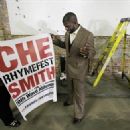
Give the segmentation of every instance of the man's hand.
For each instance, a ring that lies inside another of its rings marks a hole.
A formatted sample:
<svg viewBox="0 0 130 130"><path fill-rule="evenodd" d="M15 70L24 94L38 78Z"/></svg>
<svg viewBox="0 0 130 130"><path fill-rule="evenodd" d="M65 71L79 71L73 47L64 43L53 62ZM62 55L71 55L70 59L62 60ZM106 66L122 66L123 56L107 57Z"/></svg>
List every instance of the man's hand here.
<svg viewBox="0 0 130 130"><path fill-rule="evenodd" d="M84 58L88 58L89 50L89 46L84 46L86 47L80 48L80 55L84 57Z"/></svg>
<svg viewBox="0 0 130 130"><path fill-rule="evenodd" d="M53 42L58 42L56 41L60 40L60 36L52 34L50 34Z"/></svg>
<svg viewBox="0 0 130 130"><path fill-rule="evenodd" d="M58 35L50 34L54 45L59 46L57 47L65 48L65 44L64 41L62 41L60 36Z"/></svg>

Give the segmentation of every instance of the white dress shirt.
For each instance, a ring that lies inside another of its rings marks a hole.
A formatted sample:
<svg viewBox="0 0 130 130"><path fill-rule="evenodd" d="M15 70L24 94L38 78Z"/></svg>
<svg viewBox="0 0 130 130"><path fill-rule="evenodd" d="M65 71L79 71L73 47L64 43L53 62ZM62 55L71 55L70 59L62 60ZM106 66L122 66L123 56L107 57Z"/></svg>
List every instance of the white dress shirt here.
<svg viewBox="0 0 130 130"><path fill-rule="evenodd" d="M71 45L76 36L78 32L81 27L79 26L74 32L70 34L70 43Z"/></svg>

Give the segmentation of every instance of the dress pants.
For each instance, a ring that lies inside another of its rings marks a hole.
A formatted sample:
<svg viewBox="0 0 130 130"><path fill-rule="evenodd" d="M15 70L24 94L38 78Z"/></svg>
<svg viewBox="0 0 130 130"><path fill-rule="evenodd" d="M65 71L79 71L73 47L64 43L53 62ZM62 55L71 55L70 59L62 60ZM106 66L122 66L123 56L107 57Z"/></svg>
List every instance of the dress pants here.
<svg viewBox="0 0 130 130"><path fill-rule="evenodd" d="M1 119L5 125L11 123L14 119L11 109L9 105L10 101L10 96L7 90L2 82L0 80L0 117Z"/></svg>
<svg viewBox="0 0 130 130"><path fill-rule="evenodd" d="M85 112L84 108L85 110L85 80L73 79L74 78L70 79L69 77L68 82L68 94L69 92L68 96L67 101L69 104L72 104L73 102L74 106L74 117L79 119L83 118Z"/></svg>

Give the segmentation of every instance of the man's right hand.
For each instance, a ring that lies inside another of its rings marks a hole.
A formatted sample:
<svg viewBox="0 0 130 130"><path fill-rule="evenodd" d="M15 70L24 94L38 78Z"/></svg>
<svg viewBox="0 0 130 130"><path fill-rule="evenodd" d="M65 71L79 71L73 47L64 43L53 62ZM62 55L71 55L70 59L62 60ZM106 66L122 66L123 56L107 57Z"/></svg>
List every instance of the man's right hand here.
<svg viewBox="0 0 130 130"><path fill-rule="evenodd" d="M56 41L60 40L60 36L52 34L50 34L53 41L54 42L58 42Z"/></svg>
<svg viewBox="0 0 130 130"><path fill-rule="evenodd" d="M50 34L54 45L55 45L64 49L65 47L65 43L62 41L60 36L58 35Z"/></svg>

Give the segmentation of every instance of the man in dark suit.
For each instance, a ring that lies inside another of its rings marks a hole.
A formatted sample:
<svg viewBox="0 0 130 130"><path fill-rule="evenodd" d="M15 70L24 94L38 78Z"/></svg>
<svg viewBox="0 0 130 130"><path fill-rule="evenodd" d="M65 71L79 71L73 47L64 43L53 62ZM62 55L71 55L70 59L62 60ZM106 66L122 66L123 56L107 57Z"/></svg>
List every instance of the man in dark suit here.
<svg viewBox="0 0 130 130"><path fill-rule="evenodd" d="M78 22L77 18L75 14L71 12L68 12L63 18L63 23L67 32L66 31L65 38L65 42L62 42L57 36L53 35L52 34L53 43L58 46L64 48L66 48L66 71L67 75L69 92L68 99L64 102L64 106L68 106L72 104L73 102L74 106L74 114L73 123L78 123L82 120L84 116L85 96L85 80L86 82L85 78L89 70L89 63L92 61L95 54L94 43L94 38L92 33L81 26Z"/></svg>
<svg viewBox="0 0 130 130"><path fill-rule="evenodd" d="M0 117L3 122L5 125L6 126L13 127L17 127L21 125L19 124L21 124L18 120L14 119L11 109L9 105L10 100L10 96L6 88L0 78Z"/></svg>

